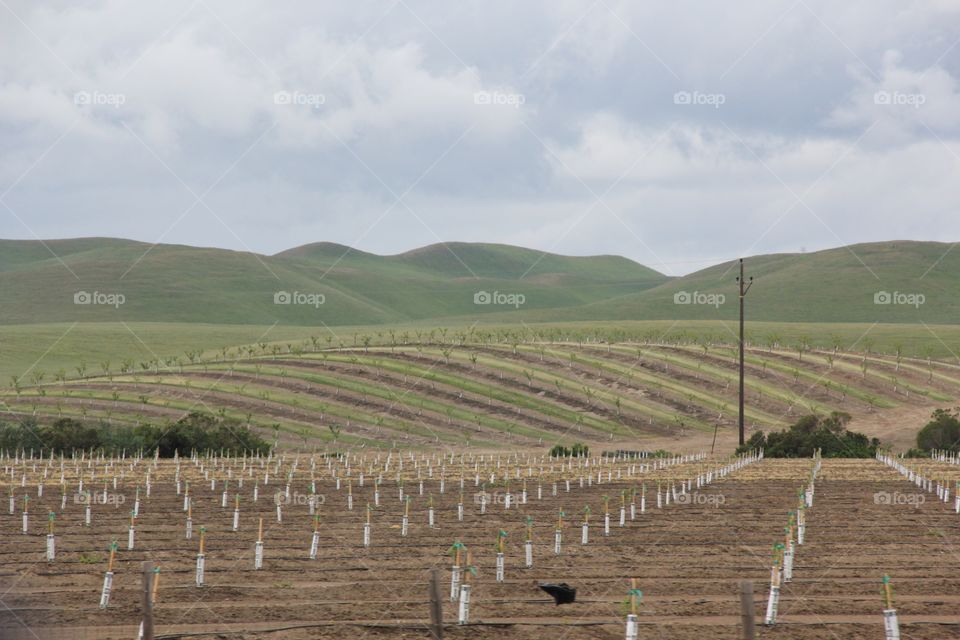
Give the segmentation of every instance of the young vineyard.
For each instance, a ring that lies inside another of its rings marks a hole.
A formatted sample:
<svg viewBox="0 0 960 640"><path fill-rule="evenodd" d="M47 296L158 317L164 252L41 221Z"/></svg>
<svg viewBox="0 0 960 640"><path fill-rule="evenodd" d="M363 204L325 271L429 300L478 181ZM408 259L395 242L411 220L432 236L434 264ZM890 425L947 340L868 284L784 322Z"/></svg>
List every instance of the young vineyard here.
<svg viewBox="0 0 960 640"><path fill-rule="evenodd" d="M704 340L697 342L608 343L513 339L481 340L458 335L416 344L397 338L375 346L365 339L352 346L333 346L317 339L302 343L268 344L138 362L78 364L73 371L36 372L0 394L9 417L72 418L122 425L166 422L196 410L228 417L261 430L268 439L304 448L321 441L382 448L437 445L480 448L552 444L562 437L598 443L692 439L693 447L708 443L715 430L728 438L737 422L737 348ZM884 411L907 409L923 414L960 396L960 366L932 360L804 347L788 350L772 339L769 346L753 346L746 351L746 421L748 430L782 428L801 415L839 410L866 421Z"/></svg>
<svg viewBox="0 0 960 640"><path fill-rule="evenodd" d="M752 626L761 638L883 638L885 624L895 625L904 638L937 639L960 634L954 548L960 543L957 458L944 455L918 463L878 454L877 459L764 459L760 452L737 458L715 458L703 453L661 458L616 456L552 458L539 454L376 452L337 455L289 453L250 457L191 456L172 459L85 456L51 457L28 451L2 457L0 532L7 542L0 551L0 638L130 639L145 629L160 638L346 638L429 638L431 631L449 638L741 638Z"/></svg>

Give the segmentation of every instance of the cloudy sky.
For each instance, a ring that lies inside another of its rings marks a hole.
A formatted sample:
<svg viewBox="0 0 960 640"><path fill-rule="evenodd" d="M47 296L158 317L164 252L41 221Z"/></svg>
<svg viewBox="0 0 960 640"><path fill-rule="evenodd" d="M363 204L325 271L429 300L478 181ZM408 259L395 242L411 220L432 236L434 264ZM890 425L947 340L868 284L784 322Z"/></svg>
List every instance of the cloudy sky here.
<svg viewBox="0 0 960 640"><path fill-rule="evenodd" d="M0 238L52 238L101 235L272 253L310 241L333 241L380 253L395 253L442 240L502 242L569 254L620 253L671 274L682 274L737 255L820 249L849 243L900 238L952 241L960 238L960 0L757 0L752 2L588 0L400 0L332 2L169 0L164 2L0 0Z"/></svg>

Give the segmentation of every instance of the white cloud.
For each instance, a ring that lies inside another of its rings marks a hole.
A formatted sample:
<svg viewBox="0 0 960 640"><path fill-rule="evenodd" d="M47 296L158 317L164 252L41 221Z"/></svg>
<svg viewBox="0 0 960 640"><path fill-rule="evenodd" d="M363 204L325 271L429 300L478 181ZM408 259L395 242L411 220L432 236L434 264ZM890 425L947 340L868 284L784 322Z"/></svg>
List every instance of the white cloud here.
<svg viewBox="0 0 960 640"><path fill-rule="evenodd" d="M880 78L875 78L863 73L855 73L856 84L852 89L846 101L831 113L827 123L832 125L855 128L874 127L877 133L873 140L895 144L910 144L918 134L923 137L933 134L949 137L960 132L960 88L955 77L939 65L920 70L910 69L904 65L903 54L892 49L884 54Z"/></svg>
<svg viewBox="0 0 960 640"><path fill-rule="evenodd" d="M192 203L192 195L216 185L206 199L233 234L200 205L181 219L165 240L271 251L309 241L331 240L389 253L447 238L513 242L570 253L623 253L651 263L661 258L683 270L745 251L795 250L871 239L960 236L960 220L949 213L956 201L960 122L958 2L904 4L891 0L700 3L694 20L686 6L607 0L537 0L519 5L503 0L464 5L427 0L292 5L218 0L137 5L117 0L85 2L8 0L8 5L26 26L0 6L0 192L28 172L5 199L39 236L126 235L153 242ZM0 237L31 237L29 233L0 207ZM722 104L675 104L679 91L724 97ZM77 92L108 95L103 104L75 104ZM815 214L794 202L824 171L828 173L804 198ZM623 175L606 200L612 212L593 200ZM403 202L376 221L413 184ZM275 93L300 97L277 105Z"/></svg>

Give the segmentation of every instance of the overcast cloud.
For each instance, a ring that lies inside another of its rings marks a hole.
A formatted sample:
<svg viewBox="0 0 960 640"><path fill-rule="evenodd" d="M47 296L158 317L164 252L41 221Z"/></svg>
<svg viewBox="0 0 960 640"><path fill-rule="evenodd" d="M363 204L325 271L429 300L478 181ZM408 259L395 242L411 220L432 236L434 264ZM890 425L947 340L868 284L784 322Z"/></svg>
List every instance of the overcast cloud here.
<svg viewBox="0 0 960 640"><path fill-rule="evenodd" d="M0 238L48 238L98 235L272 252L321 239L380 253L395 253L442 240L502 242L569 254L620 253L673 275L740 255L822 248L855 242L900 239L960 240L960 0L882 1L637 2L608 0L274 2L205 0L154 3L0 0Z"/></svg>

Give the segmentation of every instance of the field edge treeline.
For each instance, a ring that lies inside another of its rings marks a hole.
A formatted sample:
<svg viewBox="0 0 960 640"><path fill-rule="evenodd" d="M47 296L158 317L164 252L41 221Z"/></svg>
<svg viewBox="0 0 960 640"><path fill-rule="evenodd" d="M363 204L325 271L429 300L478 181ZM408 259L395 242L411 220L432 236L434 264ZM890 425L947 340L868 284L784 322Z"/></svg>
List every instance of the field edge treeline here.
<svg viewBox="0 0 960 640"><path fill-rule="evenodd" d="M192 412L178 420L158 425L147 423L129 427L99 423L93 424L70 418L60 418L48 424L41 424L32 415L14 423L0 423L0 449L8 451L31 451L56 455L70 455L78 451L114 455L139 453L167 458L194 452L216 451L228 455L246 455L267 454L272 448L263 438L247 425L228 417L221 417L201 412Z"/></svg>

